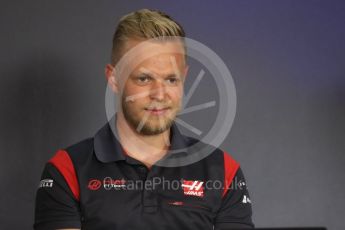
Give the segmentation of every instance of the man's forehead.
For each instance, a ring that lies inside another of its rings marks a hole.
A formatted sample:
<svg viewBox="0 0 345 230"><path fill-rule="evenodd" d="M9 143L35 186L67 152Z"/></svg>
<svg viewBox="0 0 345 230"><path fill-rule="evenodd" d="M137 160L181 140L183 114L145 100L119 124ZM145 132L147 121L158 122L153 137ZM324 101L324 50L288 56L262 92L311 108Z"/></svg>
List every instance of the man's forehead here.
<svg viewBox="0 0 345 230"><path fill-rule="evenodd" d="M164 70L176 68L181 68L184 63L183 55L181 54L159 54L151 57L147 58L140 63L139 62L138 68L146 68L150 69L151 68L159 70Z"/></svg>
<svg viewBox="0 0 345 230"><path fill-rule="evenodd" d="M124 51L123 55L130 51L136 55L154 56L167 54L165 55L185 55L185 50L184 45L181 40L175 39L168 40L152 39L129 39L125 41L124 47Z"/></svg>
<svg viewBox="0 0 345 230"><path fill-rule="evenodd" d="M137 65L132 69L135 70L131 73L135 73L139 74L142 73L150 75L174 75L178 76L183 70L185 66L184 56L181 54L159 54L161 55L156 55L146 59Z"/></svg>
<svg viewBox="0 0 345 230"><path fill-rule="evenodd" d="M169 75L174 74L179 75L180 72L182 72L186 65L184 46L180 39L178 42L177 40L159 41L150 39L148 40L130 39L126 41L123 57L118 64L118 68L120 75L137 74L141 72L145 72L142 70L146 68L146 72L155 73L161 75Z"/></svg>

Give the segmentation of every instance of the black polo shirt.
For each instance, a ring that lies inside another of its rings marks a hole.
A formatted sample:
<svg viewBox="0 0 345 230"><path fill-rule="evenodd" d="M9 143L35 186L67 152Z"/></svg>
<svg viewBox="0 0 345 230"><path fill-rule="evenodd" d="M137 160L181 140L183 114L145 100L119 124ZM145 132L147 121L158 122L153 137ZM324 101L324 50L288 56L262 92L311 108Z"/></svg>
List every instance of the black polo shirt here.
<svg viewBox="0 0 345 230"><path fill-rule="evenodd" d="M142 163L128 156L114 135L108 122L95 136L62 150L57 151L54 157L49 160L44 169L36 196L35 219L34 228L48 230L61 228L102 229L192 229L227 229L239 227L253 228L251 204L243 175L238 163L228 154L217 148L211 154L199 161L185 166L169 167L154 165L149 169ZM180 149L196 144L198 140L182 135L175 124L171 127L171 149ZM189 149L186 154L191 154Z"/></svg>

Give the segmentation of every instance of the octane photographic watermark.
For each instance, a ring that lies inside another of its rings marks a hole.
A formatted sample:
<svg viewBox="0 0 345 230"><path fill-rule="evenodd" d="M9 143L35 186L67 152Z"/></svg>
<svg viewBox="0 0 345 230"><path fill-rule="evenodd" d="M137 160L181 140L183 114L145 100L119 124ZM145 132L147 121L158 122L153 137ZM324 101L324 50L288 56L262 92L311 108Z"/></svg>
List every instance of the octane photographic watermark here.
<svg viewBox="0 0 345 230"><path fill-rule="evenodd" d="M183 187L194 188L200 187L204 190L222 190L226 189L235 190L242 190L247 189L245 181L240 179L240 180L236 177L232 180L231 184L227 184L220 180L194 181L187 181L192 183L186 183L186 180L182 179L178 180L170 180L163 177L153 177L149 179L145 180L132 180L118 179L114 179L110 177L106 177L102 180L97 180L99 183L98 189L102 185L105 190L147 190L145 191L155 190L160 189L158 190L172 191L183 190ZM90 183L95 183L95 180L91 180Z"/></svg>
<svg viewBox="0 0 345 230"><path fill-rule="evenodd" d="M200 63L201 69L193 71L198 73L190 88L183 92L183 101L179 112L173 120L178 125L183 127L199 137L200 141L186 148L180 149L169 149L167 155L175 157L169 157L155 163L158 166L170 167L185 166L196 162L206 157L222 144L231 129L236 113L236 102L237 102L235 85L230 72L226 65L216 53L203 44L193 39L176 37L175 39L179 40L183 39L185 50L181 50L180 52L190 58ZM152 56L161 54L161 50L152 50L147 51L148 44L157 43L157 38L144 41L128 51L120 60L114 69L117 71L116 75L121 75L121 77L127 79L135 67ZM139 100L144 97L146 97L153 91L132 95L115 94L108 84L105 95L105 108L108 121L115 137L119 140L114 121L115 115L121 106L123 102ZM201 84L203 84L203 78L207 72L207 77L212 77L215 83L215 89L219 96L218 100L211 98L203 104L191 105L193 95ZM209 107L217 107L218 111L216 116L209 119L211 123L209 130L202 130L198 127L196 127L181 119L179 115L193 113L197 116L198 113L206 112ZM137 127L137 131L141 130L147 121L148 117L144 116ZM171 55L171 64L175 67L176 76L180 74L176 65L176 59ZM150 107L154 108L156 106L153 101ZM163 119L159 121L164 125ZM189 153L180 155L177 153ZM189 78L193 78L193 76L188 76ZM144 72L148 70L143 69Z"/></svg>

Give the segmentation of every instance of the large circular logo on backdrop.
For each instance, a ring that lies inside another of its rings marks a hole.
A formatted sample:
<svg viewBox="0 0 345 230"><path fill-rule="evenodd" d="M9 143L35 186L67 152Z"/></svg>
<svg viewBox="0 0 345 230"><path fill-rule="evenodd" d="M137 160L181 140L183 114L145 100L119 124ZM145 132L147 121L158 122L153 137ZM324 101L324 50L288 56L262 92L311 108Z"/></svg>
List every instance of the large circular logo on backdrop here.
<svg viewBox="0 0 345 230"><path fill-rule="evenodd" d="M194 76L187 75L189 79L193 79L190 87L184 90L182 105L180 111L174 119L175 124L194 135L199 141L187 147L180 149L169 149L165 157L161 160L155 163L155 165L170 167L185 166L196 162L206 157L222 144L231 129L236 113L236 91L233 79L229 70L220 57L212 50L203 44L193 39L176 37L176 40L183 39L185 43L186 54L181 48L180 54L185 54L190 59L198 63L198 70L190 71L197 74ZM115 68L117 75L121 75L121 79L128 79L135 67L152 56L161 54L163 51L158 49L147 52L150 47L148 44L157 43L160 39L154 38L142 42L130 49L120 60ZM114 116L121 107L123 97L122 93L115 94L108 84L105 95L105 108L108 121L115 137L119 140L118 134L115 129L115 125ZM203 93L206 102L199 104L193 104L192 97L202 85L205 79L205 75L212 78L215 84L214 90L218 92L218 98L207 98L208 92ZM208 110L212 107L217 107L217 114L202 122L209 123L208 129L203 131L201 127L196 127L183 120L182 115L188 114L193 117L197 118L204 112L207 116ZM136 95L126 95L125 100L140 100L140 98L147 97L149 92ZM171 57L172 65L176 65L176 60ZM146 123L144 117L140 124ZM165 42L163 38L161 42ZM171 41L174 41L172 36Z"/></svg>

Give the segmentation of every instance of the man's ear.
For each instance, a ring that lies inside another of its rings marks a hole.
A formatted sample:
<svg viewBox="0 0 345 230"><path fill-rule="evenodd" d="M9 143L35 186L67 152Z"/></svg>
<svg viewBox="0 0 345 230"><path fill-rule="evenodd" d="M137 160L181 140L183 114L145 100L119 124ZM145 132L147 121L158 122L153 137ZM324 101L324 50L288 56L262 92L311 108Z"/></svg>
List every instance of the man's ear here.
<svg viewBox="0 0 345 230"><path fill-rule="evenodd" d="M116 75L116 70L114 66L110 64L107 64L105 67L105 73L106 79L110 88L111 88L114 93L119 93L120 89L119 86L118 77Z"/></svg>

